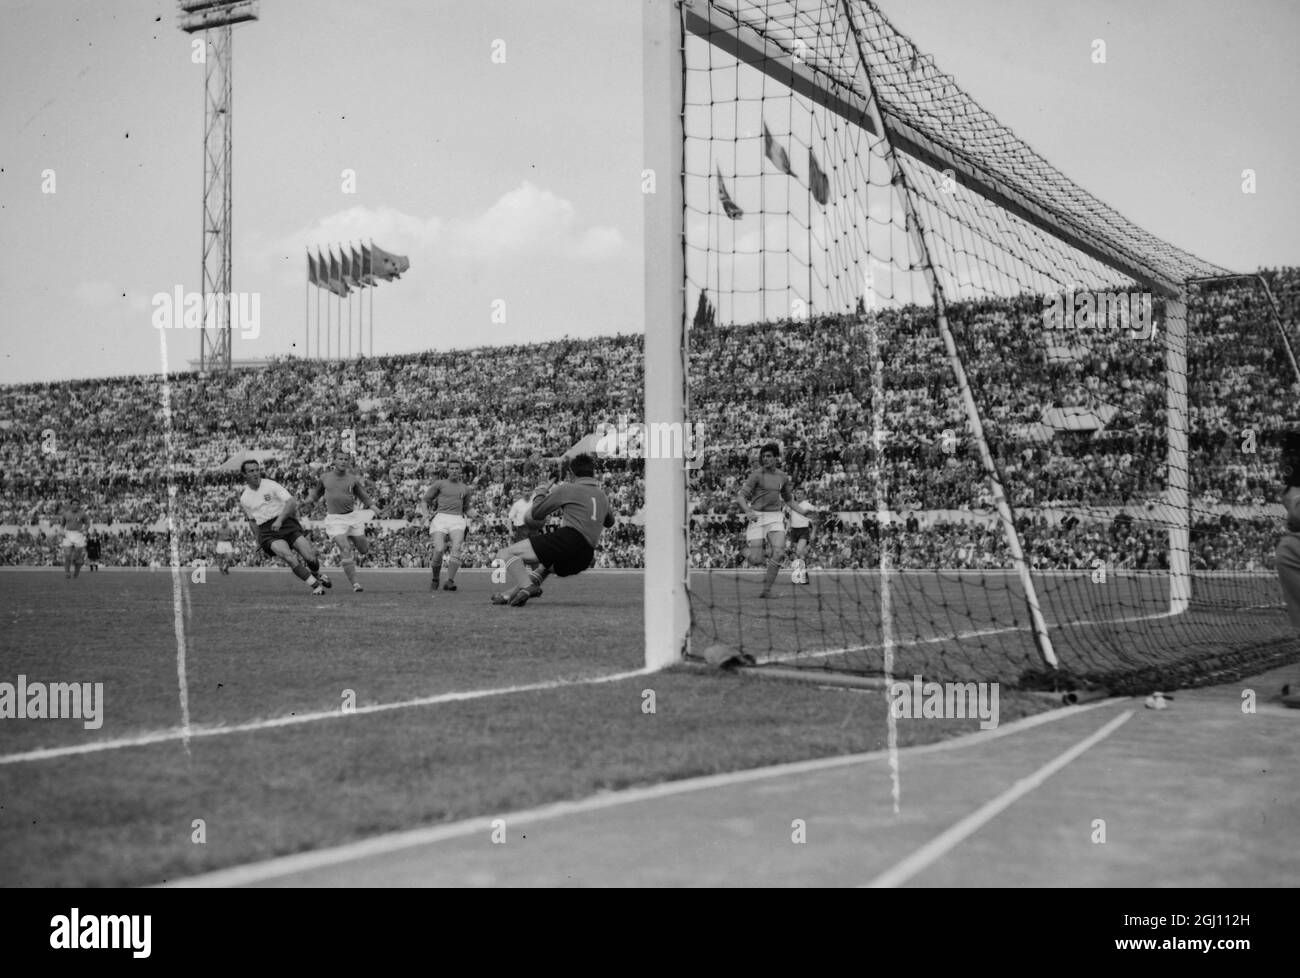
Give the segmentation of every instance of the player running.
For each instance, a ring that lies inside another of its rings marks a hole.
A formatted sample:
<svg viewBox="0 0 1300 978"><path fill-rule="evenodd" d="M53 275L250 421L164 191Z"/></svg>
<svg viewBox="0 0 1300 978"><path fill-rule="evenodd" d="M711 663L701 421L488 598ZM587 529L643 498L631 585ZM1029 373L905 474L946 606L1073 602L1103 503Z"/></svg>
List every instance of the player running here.
<svg viewBox="0 0 1300 978"><path fill-rule="evenodd" d="M795 554L791 566L791 580L793 584L808 584L805 559L811 534L812 523L818 508L808 500L806 492L801 488L794 491L794 501L788 508L788 543L794 547Z"/></svg>
<svg viewBox="0 0 1300 978"><path fill-rule="evenodd" d="M69 580L78 577L85 559L86 533L90 530L91 524L89 515L81 501L74 495L62 512L60 522L63 532L61 547L64 557L65 579Z"/></svg>
<svg viewBox="0 0 1300 978"><path fill-rule="evenodd" d="M313 506L323 495L326 505L325 530L332 542L338 547L344 572L354 591L360 594L364 589L357 580L356 565L357 556L368 554L370 544L365 535L365 523L376 516L376 508L357 475L348 469L352 458L346 451L338 450L333 455L332 468L324 471L308 495L307 506ZM356 509L356 501L361 502L365 509Z"/></svg>
<svg viewBox="0 0 1300 978"><path fill-rule="evenodd" d="M247 460L240 466L246 485L239 499L240 505L256 528L258 542L264 552L283 561L295 575L308 584L314 595L324 595L324 589L332 586L330 579L322 572L314 549L296 517L297 503L294 497L279 484L262 476L259 461Z"/></svg>
<svg viewBox="0 0 1300 978"><path fill-rule="evenodd" d="M535 562L562 577L579 574L592 565L602 529L614 526L614 519L608 499L594 476L594 461L590 455L579 454L569 462L572 481L558 486L534 503L527 518L529 527L538 531L546 517L557 512L561 514L561 527L550 533L535 532L526 539L514 543L497 554L505 569L508 586L504 591L494 593L491 599L494 604L521 606L536 594L527 569L527 562Z"/></svg>
<svg viewBox="0 0 1300 978"><path fill-rule="evenodd" d="M216 531L216 553L220 574L229 575L229 567L234 550L233 542L234 538L233 525L228 522L223 522Z"/></svg>
<svg viewBox="0 0 1300 978"><path fill-rule="evenodd" d="M737 495L737 500L750 521L746 534L748 562L755 567L764 563L764 543L770 548L766 558L767 570L759 597L768 598L780 570L785 543L784 508L793 502L790 477L776 467L780 456L780 449L774 442L762 447L760 454L760 468L752 472Z"/></svg>
<svg viewBox="0 0 1300 978"><path fill-rule="evenodd" d="M472 489L463 480L463 467L459 461L448 462L447 478L435 481L424 494L421 512L427 518L434 513L430 529L433 539L431 591L436 592L439 587L441 570L450 537L450 553L447 557L447 581L442 586L445 591L456 591L455 576L461 565L461 551L471 512L467 504Z"/></svg>

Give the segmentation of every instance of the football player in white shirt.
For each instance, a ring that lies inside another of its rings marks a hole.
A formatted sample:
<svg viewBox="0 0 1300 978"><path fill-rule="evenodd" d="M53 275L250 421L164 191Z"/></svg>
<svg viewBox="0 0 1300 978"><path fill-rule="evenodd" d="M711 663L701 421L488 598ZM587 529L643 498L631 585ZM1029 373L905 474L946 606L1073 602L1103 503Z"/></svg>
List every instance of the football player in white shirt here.
<svg viewBox="0 0 1300 978"><path fill-rule="evenodd" d="M247 460L240 467L247 486L239 498L240 505L256 528L258 543L267 554L281 559L295 575L308 584L315 595L324 595L324 589L332 586L330 579L322 571L313 546L296 518L297 501L290 493L276 482L262 477L260 463L255 460Z"/></svg>
<svg viewBox="0 0 1300 978"><path fill-rule="evenodd" d="M791 583L804 585L808 583L806 564L803 559L807 552L811 531L812 523L818 508L808 500L806 492L801 488L794 492L793 502L787 506L789 528L787 538L788 542L794 545L795 554L791 567Z"/></svg>

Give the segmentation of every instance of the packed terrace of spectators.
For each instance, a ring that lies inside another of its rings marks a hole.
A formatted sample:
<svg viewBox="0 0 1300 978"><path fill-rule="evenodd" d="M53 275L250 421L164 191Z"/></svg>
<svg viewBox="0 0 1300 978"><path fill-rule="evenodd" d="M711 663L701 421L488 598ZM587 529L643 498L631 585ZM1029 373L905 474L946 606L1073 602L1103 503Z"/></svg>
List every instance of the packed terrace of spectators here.
<svg viewBox="0 0 1300 978"><path fill-rule="evenodd" d="M337 362L277 360L264 370L170 378L171 452L166 451L161 378L139 377L26 385L1 390L0 563L55 563L58 514L75 492L100 526L106 564L161 567L171 558L166 522L171 488L183 562L212 555L214 523L233 520L243 535L242 562L262 564L235 504L239 475L217 469L245 449L270 454L265 473L302 497L347 431L355 435L358 467L388 519L372 527L375 566L423 566L428 532L416 522L420 494L452 458L466 460L478 495L466 549L470 565L485 563L508 536L505 513L511 501L553 474L553 459L602 424L642 416L642 346L639 335ZM741 326L699 326L692 331L689 422L705 426L704 464L690 479L693 561L704 568L738 565L744 528L734 498L765 441L783 445L783 466L823 513L808 561L812 566L871 567L880 563L881 534L871 517L881 503L901 520L883 533L895 566L1007 567L1006 540L990 518L992 499L930 307L879 310L868 319L827 317ZM1109 333L1044 334L1041 296L950 304L949 318L1009 501L1017 515L1029 559L1037 568L1160 567L1168 533L1154 516L1168 480L1164 346ZM1257 286L1248 284L1202 292L1194 301L1188 361L1188 435L1194 503L1193 565L1205 569L1267 568L1280 523L1275 511L1279 433L1295 420L1295 374ZM599 471L620 521L598 552L598 567L641 565L643 484L639 462L611 459ZM1300 273L1288 268L1266 273L1289 329L1300 306ZM885 355L883 403L874 403L866 351L871 330Z"/></svg>

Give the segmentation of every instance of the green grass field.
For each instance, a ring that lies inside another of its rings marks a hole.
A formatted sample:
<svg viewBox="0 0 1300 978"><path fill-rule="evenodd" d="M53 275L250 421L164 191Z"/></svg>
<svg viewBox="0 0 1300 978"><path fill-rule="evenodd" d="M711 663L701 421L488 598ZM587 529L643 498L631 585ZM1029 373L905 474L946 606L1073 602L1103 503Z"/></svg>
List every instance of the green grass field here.
<svg viewBox="0 0 1300 978"><path fill-rule="evenodd" d="M57 571L0 571L2 682L103 682L103 726L88 731L78 719L0 719L0 885L140 885L402 829L507 812L618 788L884 747L888 733L887 701L879 691L848 690L688 668L603 682L595 680L640 668L644 646L640 574L599 572L547 583L545 596L520 609L492 607L488 574L463 572L460 592L429 594L426 571L362 572L367 592L357 595L339 584L321 599L284 571L241 571L182 586L186 694L192 737L181 740L182 701L171 571L105 571L67 583ZM899 726L899 745L927 742L978 729L977 720L937 720ZM1003 692L1001 722L1047 709L1048 698ZM413 705L422 698L536 685L545 687ZM360 713L343 713L349 690ZM200 818L206 841L193 841Z"/></svg>

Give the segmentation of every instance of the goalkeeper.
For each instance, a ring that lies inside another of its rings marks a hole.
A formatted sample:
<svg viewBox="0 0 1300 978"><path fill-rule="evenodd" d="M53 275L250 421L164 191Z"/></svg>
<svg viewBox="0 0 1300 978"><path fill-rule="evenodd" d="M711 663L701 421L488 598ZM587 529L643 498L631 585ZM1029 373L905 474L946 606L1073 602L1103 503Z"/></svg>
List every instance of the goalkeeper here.
<svg viewBox="0 0 1300 978"><path fill-rule="evenodd" d="M571 481L556 487L543 498L534 502L525 522L532 529L538 532L547 516L558 511L561 515L562 527L551 533L534 532L529 538L514 543L498 553L506 574L508 588L491 596L494 604L522 606L533 596L535 586L530 580L527 562L534 562L562 577L579 574L592 565L602 529L614 526L614 519L608 499L594 476L594 461L590 455L578 454L569 463Z"/></svg>

